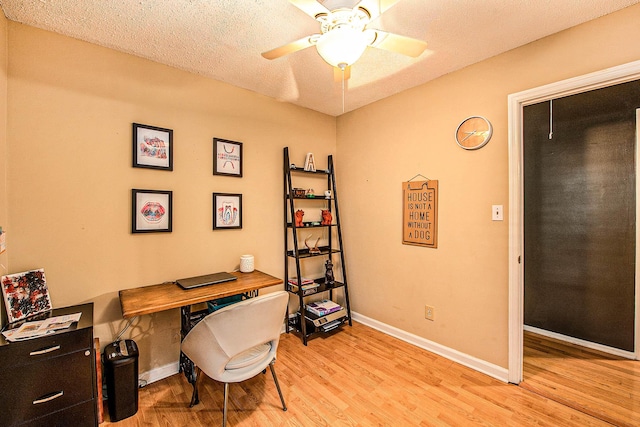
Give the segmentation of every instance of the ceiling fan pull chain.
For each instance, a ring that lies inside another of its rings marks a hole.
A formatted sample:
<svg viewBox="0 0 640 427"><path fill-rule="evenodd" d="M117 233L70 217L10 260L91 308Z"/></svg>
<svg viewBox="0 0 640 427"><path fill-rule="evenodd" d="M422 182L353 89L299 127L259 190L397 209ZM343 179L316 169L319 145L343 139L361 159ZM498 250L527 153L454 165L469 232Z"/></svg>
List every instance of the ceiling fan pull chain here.
<svg viewBox="0 0 640 427"><path fill-rule="evenodd" d="M342 75L342 113L346 112L345 111L345 68L347 68L343 66L341 67Z"/></svg>

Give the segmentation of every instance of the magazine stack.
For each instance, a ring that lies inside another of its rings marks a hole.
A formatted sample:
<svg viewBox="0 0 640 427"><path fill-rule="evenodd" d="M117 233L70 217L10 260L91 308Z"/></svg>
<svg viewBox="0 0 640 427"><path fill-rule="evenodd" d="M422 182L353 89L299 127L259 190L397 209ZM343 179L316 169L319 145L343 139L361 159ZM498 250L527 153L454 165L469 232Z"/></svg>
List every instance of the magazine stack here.
<svg viewBox="0 0 640 427"><path fill-rule="evenodd" d="M327 299L325 299L320 301L314 302L307 304L306 309L317 316L323 316L339 311L343 309L339 304Z"/></svg>
<svg viewBox="0 0 640 427"><path fill-rule="evenodd" d="M325 298L324 300L313 302L306 305L306 310L307 312L305 316L307 320L313 323L315 327L325 332L327 332L336 328L342 324L346 315L346 310L338 304Z"/></svg>

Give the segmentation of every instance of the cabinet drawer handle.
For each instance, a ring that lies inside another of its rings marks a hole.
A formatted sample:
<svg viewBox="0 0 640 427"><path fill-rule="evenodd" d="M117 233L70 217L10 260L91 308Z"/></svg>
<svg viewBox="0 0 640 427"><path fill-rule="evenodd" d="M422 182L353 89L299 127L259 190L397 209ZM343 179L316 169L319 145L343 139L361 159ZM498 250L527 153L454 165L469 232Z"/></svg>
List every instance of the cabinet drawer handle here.
<svg viewBox="0 0 640 427"><path fill-rule="evenodd" d="M37 399L32 402L35 405L45 403L53 400L62 396L63 396L64 392L63 391L59 391L59 392L51 394L51 395Z"/></svg>
<svg viewBox="0 0 640 427"><path fill-rule="evenodd" d="M30 352L30 356L33 356L40 355L52 352L60 349L60 345L56 345L48 348L34 351Z"/></svg>

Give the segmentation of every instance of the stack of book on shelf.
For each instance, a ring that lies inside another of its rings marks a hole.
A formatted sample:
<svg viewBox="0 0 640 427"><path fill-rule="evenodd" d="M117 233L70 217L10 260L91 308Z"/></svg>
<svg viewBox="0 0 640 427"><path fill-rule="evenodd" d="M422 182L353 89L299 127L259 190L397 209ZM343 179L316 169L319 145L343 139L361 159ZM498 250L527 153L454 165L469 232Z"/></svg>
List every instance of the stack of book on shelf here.
<svg viewBox="0 0 640 427"><path fill-rule="evenodd" d="M320 300L306 305L306 313L305 318L313 324L319 331L328 332L340 326L346 318L346 310L338 304L328 299Z"/></svg>
<svg viewBox="0 0 640 427"><path fill-rule="evenodd" d="M315 293L320 284L315 282L313 279L305 278L303 277L301 282L302 292L303 290L303 295L307 295ZM298 292L298 278L292 278L288 280L288 286L292 292Z"/></svg>
<svg viewBox="0 0 640 427"><path fill-rule="evenodd" d="M340 305L328 299L324 299L324 300L313 302L306 305L306 310L313 314L317 316L323 316L339 311L343 309Z"/></svg>

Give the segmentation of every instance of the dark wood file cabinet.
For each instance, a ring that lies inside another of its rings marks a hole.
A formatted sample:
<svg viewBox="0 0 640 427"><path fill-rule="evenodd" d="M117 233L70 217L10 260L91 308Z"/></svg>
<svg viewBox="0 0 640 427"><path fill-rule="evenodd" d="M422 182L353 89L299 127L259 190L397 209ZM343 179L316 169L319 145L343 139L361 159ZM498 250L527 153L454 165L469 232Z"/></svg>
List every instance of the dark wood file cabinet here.
<svg viewBox="0 0 640 427"><path fill-rule="evenodd" d="M93 345L93 303L52 310L51 316L55 316L83 312L80 321L68 329L44 337L18 342L8 342L0 335L0 426L97 426L97 393L95 355Z"/></svg>

